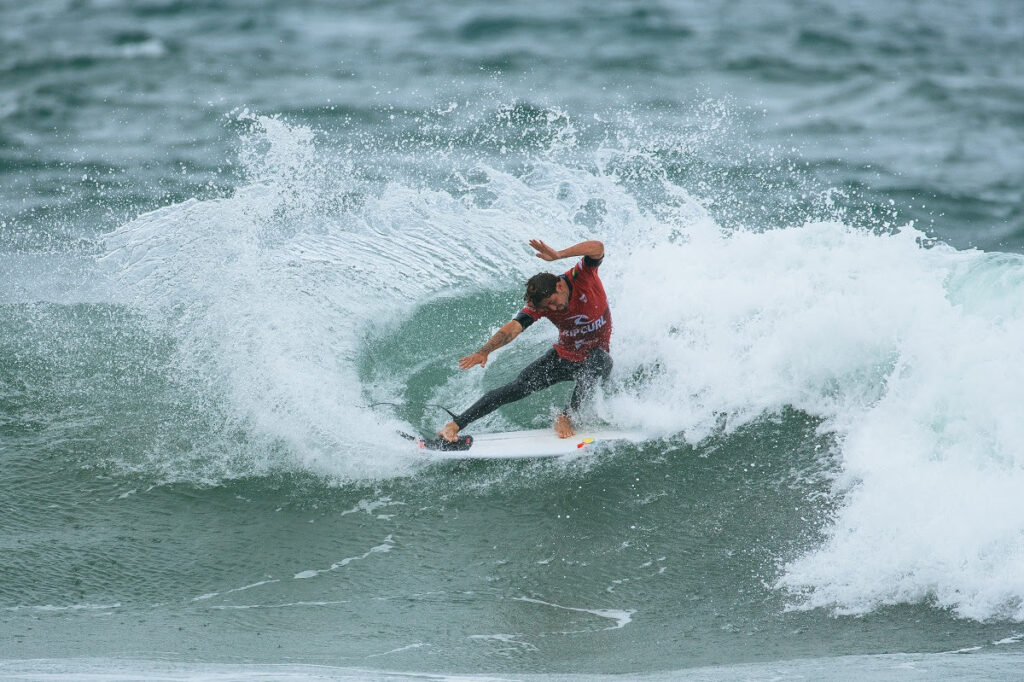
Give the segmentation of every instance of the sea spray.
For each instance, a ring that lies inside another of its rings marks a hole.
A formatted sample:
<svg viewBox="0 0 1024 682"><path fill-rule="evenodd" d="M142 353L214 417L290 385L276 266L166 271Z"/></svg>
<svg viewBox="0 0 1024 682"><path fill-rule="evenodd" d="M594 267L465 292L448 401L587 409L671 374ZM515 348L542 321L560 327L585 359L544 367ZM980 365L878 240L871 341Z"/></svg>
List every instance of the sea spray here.
<svg viewBox="0 0 1024 682"><path fill-rule="evenodd" d="M1015 407L1024 402L1024 318L1011 302L1024 269L1024 259L925 245L925 236L908 226L886 235L837 223L816 223L760 232L724 232L707 222L694 225L690 239L634 251L609 285L621 301L616 308L616 359L620 367L654 367L647 382L625 389L605 403L605 415L625 425L669 433L681 430L696 443L725 424L730 429L791 406L823 420L819 430L833 434L841 470L834 492L842 502L824 545L785 565L777 585L803 595L802 606L833 606L842 612L862 613L883 604L931 601L971 618L1021 617L1024 503L1018 493L1024 483L1024 436ZM975 277L998 283L983 295L976 291Z"/></svg>
<svg viewBox="0 0 1024 682"><path fill-rule="evenodd" d="M445 192L390 183L370 190L352 177L349 166L328 164L316 149L316 136L309 128L242 113L248 127L241 156L250 181L228 197L204 201L191 200L145 214L108 235L100 262L122 287L119 299L147 317L158 331L175 338L173 374L205 409L223 415L225 431L241 435L252 460L284 450L314 470L345 478L405 474L416 456L401 447L395 431L409 427L369 408L356 372L363 338L439 295L503 285L521 277L530 258L521 235L536 221L565 224L564 216L528 195L546 196L500 171L481 167L472 174L498 192L497 204L486 209ZM209 457L226 459L222 438ZM520 267L509 267L511 253L519 252ZM544 233L549 238L560 236L553 227Z"/></svg>

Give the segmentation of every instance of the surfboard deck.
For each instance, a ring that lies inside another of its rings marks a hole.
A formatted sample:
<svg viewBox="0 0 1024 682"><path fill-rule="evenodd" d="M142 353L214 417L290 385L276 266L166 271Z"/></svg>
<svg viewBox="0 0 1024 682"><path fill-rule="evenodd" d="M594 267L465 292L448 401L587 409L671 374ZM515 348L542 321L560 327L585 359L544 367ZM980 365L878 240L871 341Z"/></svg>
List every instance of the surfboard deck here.
<svg viewBox="0 0 1024 682"><path fill-rule="evenodd" d="M472 443L465 449L451 450L432 449L437 442L421 439L416 439L416 447L420 448L433 459L489 460L540 458L587 454L616 443L639 443L652 439L648 435L633 431L579 429L574 437L563 439L559 438L551 428L543 429L495 433L472 434Z"/></svg>

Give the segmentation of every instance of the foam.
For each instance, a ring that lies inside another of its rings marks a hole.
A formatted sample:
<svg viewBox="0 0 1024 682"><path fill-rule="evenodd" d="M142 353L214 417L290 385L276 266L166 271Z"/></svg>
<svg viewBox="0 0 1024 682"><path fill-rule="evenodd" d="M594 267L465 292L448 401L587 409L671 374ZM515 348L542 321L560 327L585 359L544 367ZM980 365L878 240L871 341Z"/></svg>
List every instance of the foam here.
<svg viewBox="0 0 1024 682"><path fill-rule="evenodd" d="M361 561L375 554L388 552L394 548L394 542L392 536L388 535L381 544L374 546L361 555L346 558L334 563L328 569L312 569L299 572L293 576L296 580L313 578L323 574L331 572L347 566L354 561Z"/></svg>
<svg viewBox="0 0 1024 682"><path fill-rule="evenodd" d="M616 361L633 367L654 363L659 370L649 384L606 401L605 410L632 426L686 431L689 438L698 441L717 428L724 413L733 427L790 405L824 420L822 430L835 434L843 471L835 487L843 502L824 545L784 565L778 586L794 592L796 607L833 607L838 613L864 613L885 604L929 602L971 618L1024 618L1024 496L1024 430L1018 416L1024 401L1024 320L1018 303L1024 258L920 244L925 236L908 226L896 233L878 234L828 221L770 231L724 233L706 220L694 224L689 241L636 250L613 289L620 293L616 313Z"/></svg>
<svg viewBox="0 0 1024 682"><path fill-rule="evenodd" d="M550 673L503 675L479 673L440 673L380 670L322 665L255 663L249 664L189 663L160 660L95 659L43 659L0 661L0 679L58 679L78 682L156 680L187 680L199 682L227 682L257 680L293 681L324 680L391 682L410 680L466 682L507 682L511 679L533 682L614 682L622 679L622 674ZM843 682L857 682L861 680L898 681L913 675L944 681L1015 679L1019 672L1019 655L975 652L970 655L951 653L864 655L699 667L630 674L630 679L646 682L690 681L715 682L827 679ZM492 641L511 647L533 650L535 646L516 639L514 634L470 635L474 641ZM429 644L416 643L386 653L394 653Z"/></svg>
<svg viewBox="0 0 1024 682"><path fill-rule="evenodd" d="M515 601L518 601L545 606L557 609L590 614L605 619L614 621L614 624L600 629L607 630L611 630L620 629L632 622L632 616L636 613L635 610L603 609L590 609L565 606L547 602L538 599L525 597L517 597ZM561 633L563 634L575 634L575 632Z"/></svg>

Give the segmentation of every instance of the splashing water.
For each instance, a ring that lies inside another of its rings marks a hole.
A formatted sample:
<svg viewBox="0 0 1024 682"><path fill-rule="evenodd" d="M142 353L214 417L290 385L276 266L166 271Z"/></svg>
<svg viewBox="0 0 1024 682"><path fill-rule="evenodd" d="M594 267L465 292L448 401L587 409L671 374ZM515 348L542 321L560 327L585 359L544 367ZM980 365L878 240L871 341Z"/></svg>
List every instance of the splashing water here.
<svg viewBox="0 0 1024 682"><path fill-rule="evenodd" d="M841 503L823 545L783 564L777 587L792 591L800 608L827 606L859 614L885 604L929 600L969 618L1023 617L1024 577L1024 430L1016 413L1024 401L1024 310L1020 305L1024 259L930 244L913 226L877 231L818 216L801 223L724 225L708 206L737 204L736 196L697 199L670 178L657 155L603 142L590 152L559 112L546 119L562 131L538 158L512 170L478 161L453 173L455 190L387 180L374 184L355 162L329 163L313 130L270 117L243 115L249 127L241 155L248 182L227 198L179 203L141 216L108 236L102 261L122 288L123 300L175 339L174 372L233 427L287 452L304 468L346 478L405 476L416 466L392 433L409 425L362 407L377 387L361 384L358 366L368 340L386 333L427 303L483 291L513 291L538 267L525 242L536 235L559 244L600 237L609 253L602 272L614 311L616 378L595 409L613 425L684 436L692 443L792 407L821 419L841 468L834 491ZM463 395L480 389L480 379L450 369L437 393ZM432 349L433 360L457 357L461 349ZM400 375L380 377L387 391L409 379Z"/></svg>

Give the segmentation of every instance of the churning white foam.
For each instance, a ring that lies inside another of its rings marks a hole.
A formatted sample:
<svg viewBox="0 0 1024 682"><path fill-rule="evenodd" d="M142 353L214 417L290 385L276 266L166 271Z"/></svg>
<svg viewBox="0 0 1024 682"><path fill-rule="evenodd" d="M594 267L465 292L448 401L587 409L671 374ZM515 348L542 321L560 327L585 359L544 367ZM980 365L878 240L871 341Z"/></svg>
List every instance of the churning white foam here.
<svg viewBox="0 0 1024 682"><path fill-rule="evenodd" d="M836 485L843 502L823 546L785 565L778 585L799 595L802 607L829 606L842 613L861 613L885 604L929 601L970 618L1024 617L1024 424L1019 415L1024 402L1024 309L1021 305L1024 257L921 246L922 235L908 226L895 234L876 234L835 223L818 223L772 231L723 233L705 220L694 224L687 239L635 249L624 267L608 267L616 294L616 361L630 367L655 364L657 370L647 387L610 398L604 409L630 424L671 431L683 428L696 440L714 429L717 414L726 413L735 425L789 405L819 417L838 440L843 473Z"/></svg>

